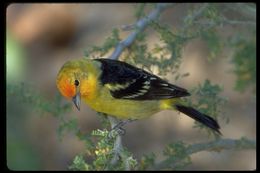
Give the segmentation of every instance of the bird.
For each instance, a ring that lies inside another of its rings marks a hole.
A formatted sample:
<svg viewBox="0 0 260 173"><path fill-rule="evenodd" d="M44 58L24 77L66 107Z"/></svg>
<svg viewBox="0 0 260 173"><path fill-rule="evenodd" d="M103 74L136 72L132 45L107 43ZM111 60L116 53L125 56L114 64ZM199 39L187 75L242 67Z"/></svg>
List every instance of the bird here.
<svg viewBox="0 0 260 173"><path fill-rule="evenodd" d="M103 58L97 58L93 59L85 58L67 60L60 69L57 76L56 81L57 88L64 97L73 102L78 110L80 110L81 100L91 108L96 111L115 117L120 120L136 120L146 118L151 116L154 114L163 110L173 110L181 112L186 115L208 127L213 131L221 135L219 123L211 117L199 111L192 107L186 105L182 99L182 97L190 96L190 94L186 89L172 84L163 79L158 76L144 70L122 61Z"/></svg>

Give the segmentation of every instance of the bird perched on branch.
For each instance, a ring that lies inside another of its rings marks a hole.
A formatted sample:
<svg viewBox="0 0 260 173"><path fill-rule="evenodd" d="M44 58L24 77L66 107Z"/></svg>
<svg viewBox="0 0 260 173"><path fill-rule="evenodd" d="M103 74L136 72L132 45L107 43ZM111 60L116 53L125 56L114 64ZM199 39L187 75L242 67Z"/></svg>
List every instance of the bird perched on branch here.
<svg viewBox="0 0 260 173"><path fill-rule="evenodd" d="M185 114L215 131L221 134L219 130L220 128L217 122L209 116L202 113L191 107L185 105L180 98L191 95L187 90L167 82L159 77L141 69L121 61L108 59L85 59L81 59L71 60L65 63L60 70L57 77L57 86L62 95L73 101L78 110L80 110L81 99L91 108L98 112L102 112L120 119L140 119L148 117L162 110L176 110Z"/></svg>

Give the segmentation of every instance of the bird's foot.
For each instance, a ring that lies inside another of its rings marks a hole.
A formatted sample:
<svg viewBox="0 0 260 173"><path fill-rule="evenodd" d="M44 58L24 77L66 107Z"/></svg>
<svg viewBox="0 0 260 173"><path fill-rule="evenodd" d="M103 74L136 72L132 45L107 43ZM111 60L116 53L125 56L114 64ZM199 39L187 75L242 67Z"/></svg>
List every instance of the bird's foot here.
<svg viewBox="0 0 260 173"><path fill-rule="evenodd" d="M109 132L108 136L110 139L118 135L122 136L125 135L126 131L123 127L125 125L129 123L130 122L135 121L135 119L127 119L129 120L121 121L113 127L111 131Z"/></svg>

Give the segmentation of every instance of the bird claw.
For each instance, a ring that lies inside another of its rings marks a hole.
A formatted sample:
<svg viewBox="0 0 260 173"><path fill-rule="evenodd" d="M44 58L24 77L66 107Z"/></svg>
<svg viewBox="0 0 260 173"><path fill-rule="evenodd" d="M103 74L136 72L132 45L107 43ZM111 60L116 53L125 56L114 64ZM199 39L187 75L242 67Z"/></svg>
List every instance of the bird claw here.
<svg viewBox="0 0 260 173"><path fill-rule="evenodd" d="M126 132L126 130L121 127L116 127L118 128L114 128L109 132L108 137L110 139L111 139L117 136L118 135L123 136Z"/></svg>
<svg viewBox="0 0 260 173"><path fill-rule="evenodd" d="M123 126L128 123L136 120L134 119L135 120L129 119L125 121L121 121L113 127L111 131L109 132L108 137L110 139L118 135L122 136L125 135L126 131L127 130L123 129Z"/></svg>
<svg viewBox="0 0 260 173"><path fill-rule="evenodd" d="M125 135L126 131L126 130L121 127L117 128L116 130L118 134L118 135L122 136Z"/></svg>

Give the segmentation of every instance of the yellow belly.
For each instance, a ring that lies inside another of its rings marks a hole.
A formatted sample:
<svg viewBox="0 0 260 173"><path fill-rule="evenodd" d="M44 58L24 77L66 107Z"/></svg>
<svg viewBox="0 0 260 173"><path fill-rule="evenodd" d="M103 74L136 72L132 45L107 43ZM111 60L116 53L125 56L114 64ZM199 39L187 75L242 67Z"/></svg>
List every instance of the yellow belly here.
<svg viewBox="0 0 260 173"><path fill-rule="evenodd" d="M97 96L93 98L89 99L85 97L82 98L85 102L88 105L93 109L98 112L100 112L108 114L116 117L120 119L127 119L131 118L132 119L139 119L148 117L160 111L160 102L156 100L146 101L138 101L123 99L116 99L114 98L110 95L109 91L104 90Z"/></svg>

